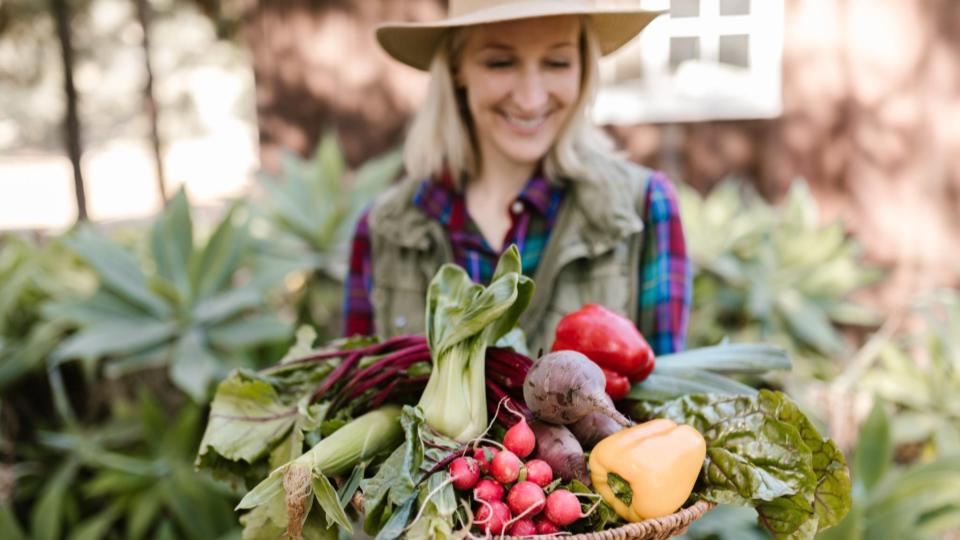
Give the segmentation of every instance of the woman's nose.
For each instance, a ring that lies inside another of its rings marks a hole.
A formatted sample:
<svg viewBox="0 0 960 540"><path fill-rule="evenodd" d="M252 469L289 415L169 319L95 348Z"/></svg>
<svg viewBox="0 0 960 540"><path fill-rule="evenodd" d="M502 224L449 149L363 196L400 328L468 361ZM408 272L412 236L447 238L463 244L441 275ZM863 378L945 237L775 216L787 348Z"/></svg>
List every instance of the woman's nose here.
<svg viewBox="0 0 960 540"><path fill-rule="evenodd" d="M541 74L536 69L526 69L521 72L520 79L514 93L514 100L519 107L524 110L530 112L539 111L546 103L548 99L548 94Z"/></svg>

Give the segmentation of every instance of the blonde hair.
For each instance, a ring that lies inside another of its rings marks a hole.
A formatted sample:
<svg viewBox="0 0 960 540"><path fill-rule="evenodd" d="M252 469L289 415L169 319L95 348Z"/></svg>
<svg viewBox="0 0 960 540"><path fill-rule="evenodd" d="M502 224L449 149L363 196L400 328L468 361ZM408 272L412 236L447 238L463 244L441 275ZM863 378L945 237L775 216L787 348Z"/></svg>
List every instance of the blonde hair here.
<svg viewBox="0 0 960 540"><path fill-rule="evenodd" d="M448 34L435 54L430 67L430 78L425 102L414 117L406 140L404 159L408 175L417 178L436 177L447 167L456 183L463 175L474 176L479 170L478 155L468 112L462 91L455 88L454 74L466 40L467 30L455 29ZM545 174L552 180L575 178L586 180L600 176L604 177L621 172L622 158L614 152L614 145L608 136L590 120L589 113L598 88L600 50L596 35L588 19L583 18L580 47L582 63L580 93L571 113L553 145L544 157L543 164Z"/></svg>

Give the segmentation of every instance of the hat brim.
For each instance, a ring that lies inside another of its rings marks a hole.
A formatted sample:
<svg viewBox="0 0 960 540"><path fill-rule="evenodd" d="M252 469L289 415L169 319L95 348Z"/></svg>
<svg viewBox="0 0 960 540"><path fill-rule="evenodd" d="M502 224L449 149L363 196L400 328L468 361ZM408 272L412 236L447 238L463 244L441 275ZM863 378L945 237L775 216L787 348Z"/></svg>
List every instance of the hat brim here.
<svg viewBox="0 0 960 540"><path fill-rule="evenodd" d="M564 15L576 15L589 17L597 34L601 54L606 55L615 51L631 40L664 11L609 9L589 9L565 5L561 2L538 1L496 6L459 17L453 17L433 22L419 23L395 23L380 25L376 31L378 41L385 51L398 61L420 70L428 70L435 50L447 32L454 28L522 19L528 19Z"/></svg>

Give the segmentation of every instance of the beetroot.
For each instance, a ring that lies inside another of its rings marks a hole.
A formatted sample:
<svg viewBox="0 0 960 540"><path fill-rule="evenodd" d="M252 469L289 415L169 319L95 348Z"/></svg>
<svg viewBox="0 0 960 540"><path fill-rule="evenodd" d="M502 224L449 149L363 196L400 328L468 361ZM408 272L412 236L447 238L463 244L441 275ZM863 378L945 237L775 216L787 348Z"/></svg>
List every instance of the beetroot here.
<svg viewBox="0 0 960 540"><path fill-rule="evenodd" d="M588 486L590 481L587 472L587 466L582 447L575 437L566 427L536 421L531 424L538 440L536 456L549 464L555 476L560 476L565 482L575 478Z"/></svg>
<svg viewBox="0 0 960 540"><path fill-rule="evenodd" d="M537 418L557 424L571 424L593 412L606 414L623 426L628 426L632 423L605 400L605 378L601 369L587 357L575 351L564 350L549 353L536 360L528 372L524 381L523 389L524 401Z"/></svg>

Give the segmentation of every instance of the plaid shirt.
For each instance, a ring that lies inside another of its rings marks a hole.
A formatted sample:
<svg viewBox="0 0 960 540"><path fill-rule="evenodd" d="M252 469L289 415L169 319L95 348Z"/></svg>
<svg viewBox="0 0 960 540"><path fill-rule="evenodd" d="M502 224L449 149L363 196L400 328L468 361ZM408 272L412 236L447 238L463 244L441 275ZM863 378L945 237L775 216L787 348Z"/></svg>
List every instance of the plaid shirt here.
<svg viewBox="0 0 960 540"><path fill-rule="evenodd" d="M638 327L658 355L683 349L691 299L691 266L687 256L675 190L663 173L653 173L649 180L646 196L645 235L640 264L639 316ZM465 269L474 282L488 284L500 254L492 249L468 214L463 194L454 188L448 177L438 182L424 180L412 202L428 216L440 222L448 232L455 262ZM563 188L552 185L542 175L533 175L510 208L511 224L503 243L504 249L512 243L517 245L521 255L523 272L532 277L536 271L565 192ZM373 312L370 300L372 285L372 259L366 211L359 219L353 241L349 272L345 286L345 335L373 334Z"/></svg>

